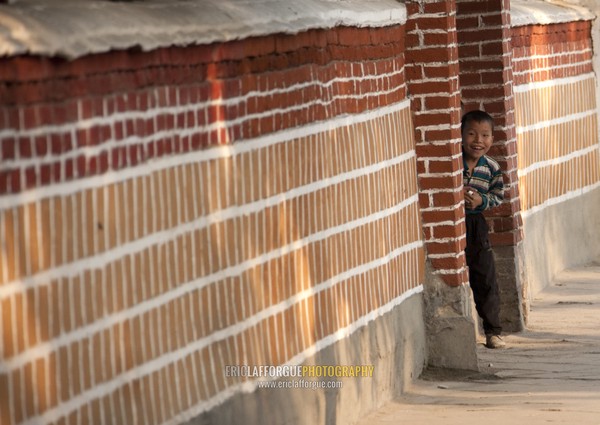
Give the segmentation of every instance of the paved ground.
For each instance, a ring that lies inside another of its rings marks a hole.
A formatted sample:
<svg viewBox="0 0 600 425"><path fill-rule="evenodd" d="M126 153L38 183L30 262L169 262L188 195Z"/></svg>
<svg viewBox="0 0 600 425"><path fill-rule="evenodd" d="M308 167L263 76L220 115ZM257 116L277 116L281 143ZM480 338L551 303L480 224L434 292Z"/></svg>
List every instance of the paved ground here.
<svg viewBox="0 0 600 425"><path fill-rule="evenodd" d="M466 425L473 424L484 425L555 424L600 425L600 264L563 272L554 284L534 298L527 332L506 336L507 348L503 350L487 350L480 341L478 350L480 373L461 373L435 370L426 372L400 400L390 403L362 420L358 425L388 425L395 424L426 425Z"/></svg>

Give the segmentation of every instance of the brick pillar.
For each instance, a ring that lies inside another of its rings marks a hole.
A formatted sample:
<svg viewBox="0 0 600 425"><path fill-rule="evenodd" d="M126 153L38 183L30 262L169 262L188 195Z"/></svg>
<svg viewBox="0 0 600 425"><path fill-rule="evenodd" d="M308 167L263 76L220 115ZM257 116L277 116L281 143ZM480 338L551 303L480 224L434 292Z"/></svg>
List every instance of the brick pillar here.
<svg viewBox="0 0 600 425"><path fill-rule="evenodd" d="M461 117L456 29L455 1L406 0L408 17L407 28L406 73L414 120L420 200L428 264L430 272L425 288L426 316L430 365L471 369L477 367L475 348L475 331L464 251L465 245L465 224L462 191L462 171L460 121Z"/></svg>
<svg viewBox="0 0 600 425"><path fill-rule="evenodd" d="M510 36L510 19L509 0L457 0L457 26L458 36L461 92L464 112L475 109L481 109L491 114L495 119L494 144L489 154L498 160L505 174L505 202L499 207L486 213L491 232L491 240L496 256L502 303L501 310L501 320L505 331L519 331L523 329L527 308L524 280L524 265L522 251L522 225L518 185L516 140L512 75Z"/></svg>
<svg viewBox="0 0 600 425"><path fill-rule="evenodd" d="M433 2L414 1L407 3L409 18L407 25L407 58L406 70L414 120L419 178L421 193L420 199L428 258L435 270L448 285L457 286L467 283L464 253L465 243L465 226L461 192L462 176L460 122L461 115L458 70L458 53L456 41L454 2L443 1Z"/></svg>

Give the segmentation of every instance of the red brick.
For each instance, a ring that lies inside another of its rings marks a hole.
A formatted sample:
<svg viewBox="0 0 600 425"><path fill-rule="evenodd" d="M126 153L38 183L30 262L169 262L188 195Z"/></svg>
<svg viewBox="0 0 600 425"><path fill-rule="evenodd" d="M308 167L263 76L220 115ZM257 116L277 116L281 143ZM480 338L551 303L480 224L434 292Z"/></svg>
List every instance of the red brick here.
<svg viewBox="0 0 600 425"><path fill-rule="evenodd" d="M481 14L491 12L497 12L503 10L502 0L489 0L484 2L480 1L462 1L457 3L457 15Z"/></svg>
<svg viewBox="0 0 600 425"><path fill-rule="evenodd" d="M431 227L432 233L433 238L437 239L454 238L459 238L464 234L465 230L464 226L456 225L457 226L451 225L440 225Z"/></svg>
<svg viewBox="0 0 600 425"><path fill-rule="evenodd" d="M19 169L14 169L10 172L9 179L10 184L9 182L8 190L13 193L18 193L20 192L22 188L21 183L21 174Z"/></svg>
<svg viewBox="0 0 600 425"><path fill-rule="evenodd" d="M10 160L16 158L16 149L17 141L13 138L6 138L1 140L0 141L0 150L1 160L5 161L6 160Z"/></svg>
<svg viewBox="0 0 600 425"><path fill-rule="evenodd" d="M429 173L452 173L458 170L462 170L462 162L460 158L454 158L446 160L429 160Z"/></svg>
<svg viewBox="0 0 600 425"><path fill-rule="evenodd" d="M431 258L430 260L433 267L438 270L457 270L465 267L465 262L464 255L457 255L453 257L439 258Z"/></svg>
<svg viewBox="0 0 600 425"><path fill-rule="evenodd" d="M441 274L442 280L448 285L454 287L460 286L468 283L468 275L466 269L465 271L449 274Z"/></svg>
<svg viewBox="0 0 600 425"><path fill-rule="evenodd" d="M447 221L453 221L455 222L463 218L464 218L464 210L458 207L451 210L445 210L423 211L422 214L422 218L425 223L433 223Z"/></svg>
<svg viewBox="0 0 600 425"><path fill-rule="evenodd" d="M464 244L460 240L456 239L442 242L437 242L436 240L430 241L426 243L427 251L430 254L445 254L458 253L464 250Z"/></svg>
<svg viewBox="0 0 600 425"><path fill-rule="evenodd" d="M33 140L28 138L22 137L18 139L19 153L20 158L31 158L33 155Z"/></svg>
<svg viewBox="0 0 600 425"><path fill-rule="evenodd" d="M460 152L460 143L461 137L460 132L460 128L456 127L457 128L448 129L436 130L438 129L430 130L429 129L424 132L424 140L432 142L441 141L448 142L449 148L452 150L450 155L454 155ZM459 114L459 111L455 111L455 113ZM458 123L460 121L455 121Z"/></svg>
<svg viewBox="0 0 600 425"><path fill-rule="evenodd" d="M338 39L338 43L342 45L354 46L361 45L370 45L370 35L368 30L362 30L355 27L338 27L337 30Z"/></svg>
<svg viewBox="0 0 600 425"><path fill-rule="evenodd" d="M520 215L516 216L508 217L497 217L489 219L490 226L490 230L497 233L511 231L519 228L520 227L519 223L519 219Z"/></svg>
<svg viewBox="0 0 600 425"><path fill-rule="evenodd" d="M426 78L458 78L459 74L459 67L457 62L453 64L435 65L428 65L423 67L424 74Z"/></svg>
<svg viewBox="0 0 600 425"><path fill-rule="evenodd" d="M451 16L427 17L422 17L417 19L417 27L421 30L432 30L443 29L447 30L456 28L456 23L454 15Z"/></svg>
<svg viewBox="0 0 600 425"><path fill-rule="evenodd" d="M403 27L395 26L397 27L383 28L374 28L370 29L370 39L369 44L374 45L380 44L395 43L399 42L401 43L405 43L405 35ZM319 43L319 47L325 47L325 45L320 45Z"/></svg>
<svg viewBox="0 0 600 425"><path fill-rule="evenodd" d="M521 233L515 229L514 231L508 232L494 233L490 233L490 241L493 246L512 246L517 244L521 239Z"/></svg>
<svg viewBox="0 0 600 425"><path fill-rule="evenodd" d="M424 8L423 12L428 14L431 13L444 13L451 14L456 11L456 6L455 2L441 1L433 2L424 3Z"/></svg>
<svg viewBox="0 0 600 425"><path fill-rule="evenodd" d="M436 126L446 124L451 124L452 112L439 112L426 112L420 113L415 115L413 120L415 127L421 127Z"/></svg>
<svg viewBox="0 0 600 425"><path fill-rule="evenodd" d="M40 184L42 185L46 185L52 182L53 172L53 165L51 164L42 164L40 167Z"/></svg>
<svg viewBox="0 0 600 425"><path fill-rule="evenodd" d="M422 190L439 189L454 189L460 187L462 183L462 174L457 176L439 177L419 177L419 185Z"/></svg>
<svg viewBox="0 0 600 425"><path fill-rule="evenodd" d="M451 32L433 33L427 33L423 34L424 46L432 46L441 45L446 46L446 50L448 45L454 44L457 42L456 35L456 31Z"/></svg>
<svg viewBox="0 0 600 425"><path fill-rule="evenodd" d="M461 57L460 66L461 72L476 72L486 70L495 70L502 67L501 59L497 58L483 58L475 57L474 59Z"/></svg>
<svg viewBox="0 0 600 425"><path fill-rule="evenodd" d="M425 80L423 81L419 81L413 82L409 84L411 95L419 95L431 93L455 93L458 89L458 80L438 81L429 81Z"/></svg>
<svg viewBox="0 0 600 425"><path fill-rule="evenodd" d="M458 57L458 53L456 47L449 47L446 45L432 47L426 44L425 47L420 48L415 50L419 62L423 63L429 63L450 62L455 61Z"/></svg>
<svg viewBox="0 0 600 425"><path fill-rule="evenodd" d="M461 31L479 28L479 16L467 15L458 15L456 18L456 25L459 32Z"/></svg>
<svg viewBox="0 0 600 425"><path fill-rule="evenodd" d="M481 17L481 21L484 26L500 26L504 24L505 19L503 19L503 15L499 13L498 14L494 14L482 15Z"/></svg>
<svg viewBox="0 0 600 425"><path fill-rule="evenodd" d="M442 207L455 206L459 204L463 199L462 193L459 191L453 191L451 192L435 192L432 194L433 206L438 207Z"/></svg>
<svg viewBox="0 0 600 425"><path fill-rule="evenodd" d="M460 106L460 98L458 94L441 94L439 95L434 95L423 97L424 105L427 110L434 110L445 109L449 108L453 110L457 110Z"/></svg>
<svg viewBox="0 0 600 425"><path fill-rule="evenodd" d="M462 93L464 97L472 99L474 98L485 99L490 99L503 98L505 95L508 88L501 85L496 87L490 86L483 88L476 88L478 87L470 88L463 88Z"/></svg>
<svg viewBox="0 0 600 425"><path fill-rule="evenodd" d="M509 47L504 40L499 40L497 41L489 41L481 44L481 49L484 57L489 56L501 55L509 51Z"/></svg>
<svg viewBox="0 0 600 425"><path fill-rule="evenodd" d="M420 191L418 196L419 200L419 204L421 207L422 208L428 208L432 207L431 203L430 202L430 197L428 194L421 192Z"/></svg>
<svg viewBox="0 0 600 425"><path fill-rule="evenodd" d="M21 109L21 112L23 129L30 129L38 127L40 123L38 111L38 107L34 105L35 106L26 106Z"/></svg>
<svg viewBox="0 0 600 425"><path fill-rule="evenodd" d="M416 149L417 157L421 158L434 157L450 157L455 155L460 152L460 143L445 143L443 144L417 144ZM448 141L448 138L444 139Z"/></svg>
<svg viewBox="0 0 600 425"><path fill-rule="evenodd" d="M482 73L480 72L465 72L460 74L460 83L461 87L476 86L481 84Z"/></svg>
<svg viewBox="0 0 600 425"><path fill-rule="evenodd" d="M12 172L12 170L0 170L0 194L4 194L8 192L9 192L10 182L10 175Z"/></svg>

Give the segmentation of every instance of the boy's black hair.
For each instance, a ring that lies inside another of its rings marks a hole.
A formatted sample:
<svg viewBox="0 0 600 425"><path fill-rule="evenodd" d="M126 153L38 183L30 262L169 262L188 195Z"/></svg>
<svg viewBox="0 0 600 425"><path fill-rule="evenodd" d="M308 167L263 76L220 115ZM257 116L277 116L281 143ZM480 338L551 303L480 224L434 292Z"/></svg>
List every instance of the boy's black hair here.
<svg viewBox="0 0 600 425"><path fill-rule="evenodd" d="M494 126L494 122L493 118L489 114L484 111L480 110L473 110L464 114L461 120L461 135L467 123L474 121L479 123L483 122L487 122L490 124L493 134Z"/></svg>

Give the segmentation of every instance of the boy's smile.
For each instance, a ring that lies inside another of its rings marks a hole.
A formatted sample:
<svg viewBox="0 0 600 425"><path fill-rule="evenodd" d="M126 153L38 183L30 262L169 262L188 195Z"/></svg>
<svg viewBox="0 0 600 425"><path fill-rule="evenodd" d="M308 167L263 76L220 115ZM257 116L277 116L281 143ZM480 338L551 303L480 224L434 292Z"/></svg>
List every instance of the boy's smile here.
<svg viewBox="0 0 600 425"><path fill-rule="evenodd" d="M469 121L465 126L462 136L463 154L468 161L476 161L488 152L492 145L493 139L492 128L489 122L484 121L480 122L474 121Z"/></svg>

